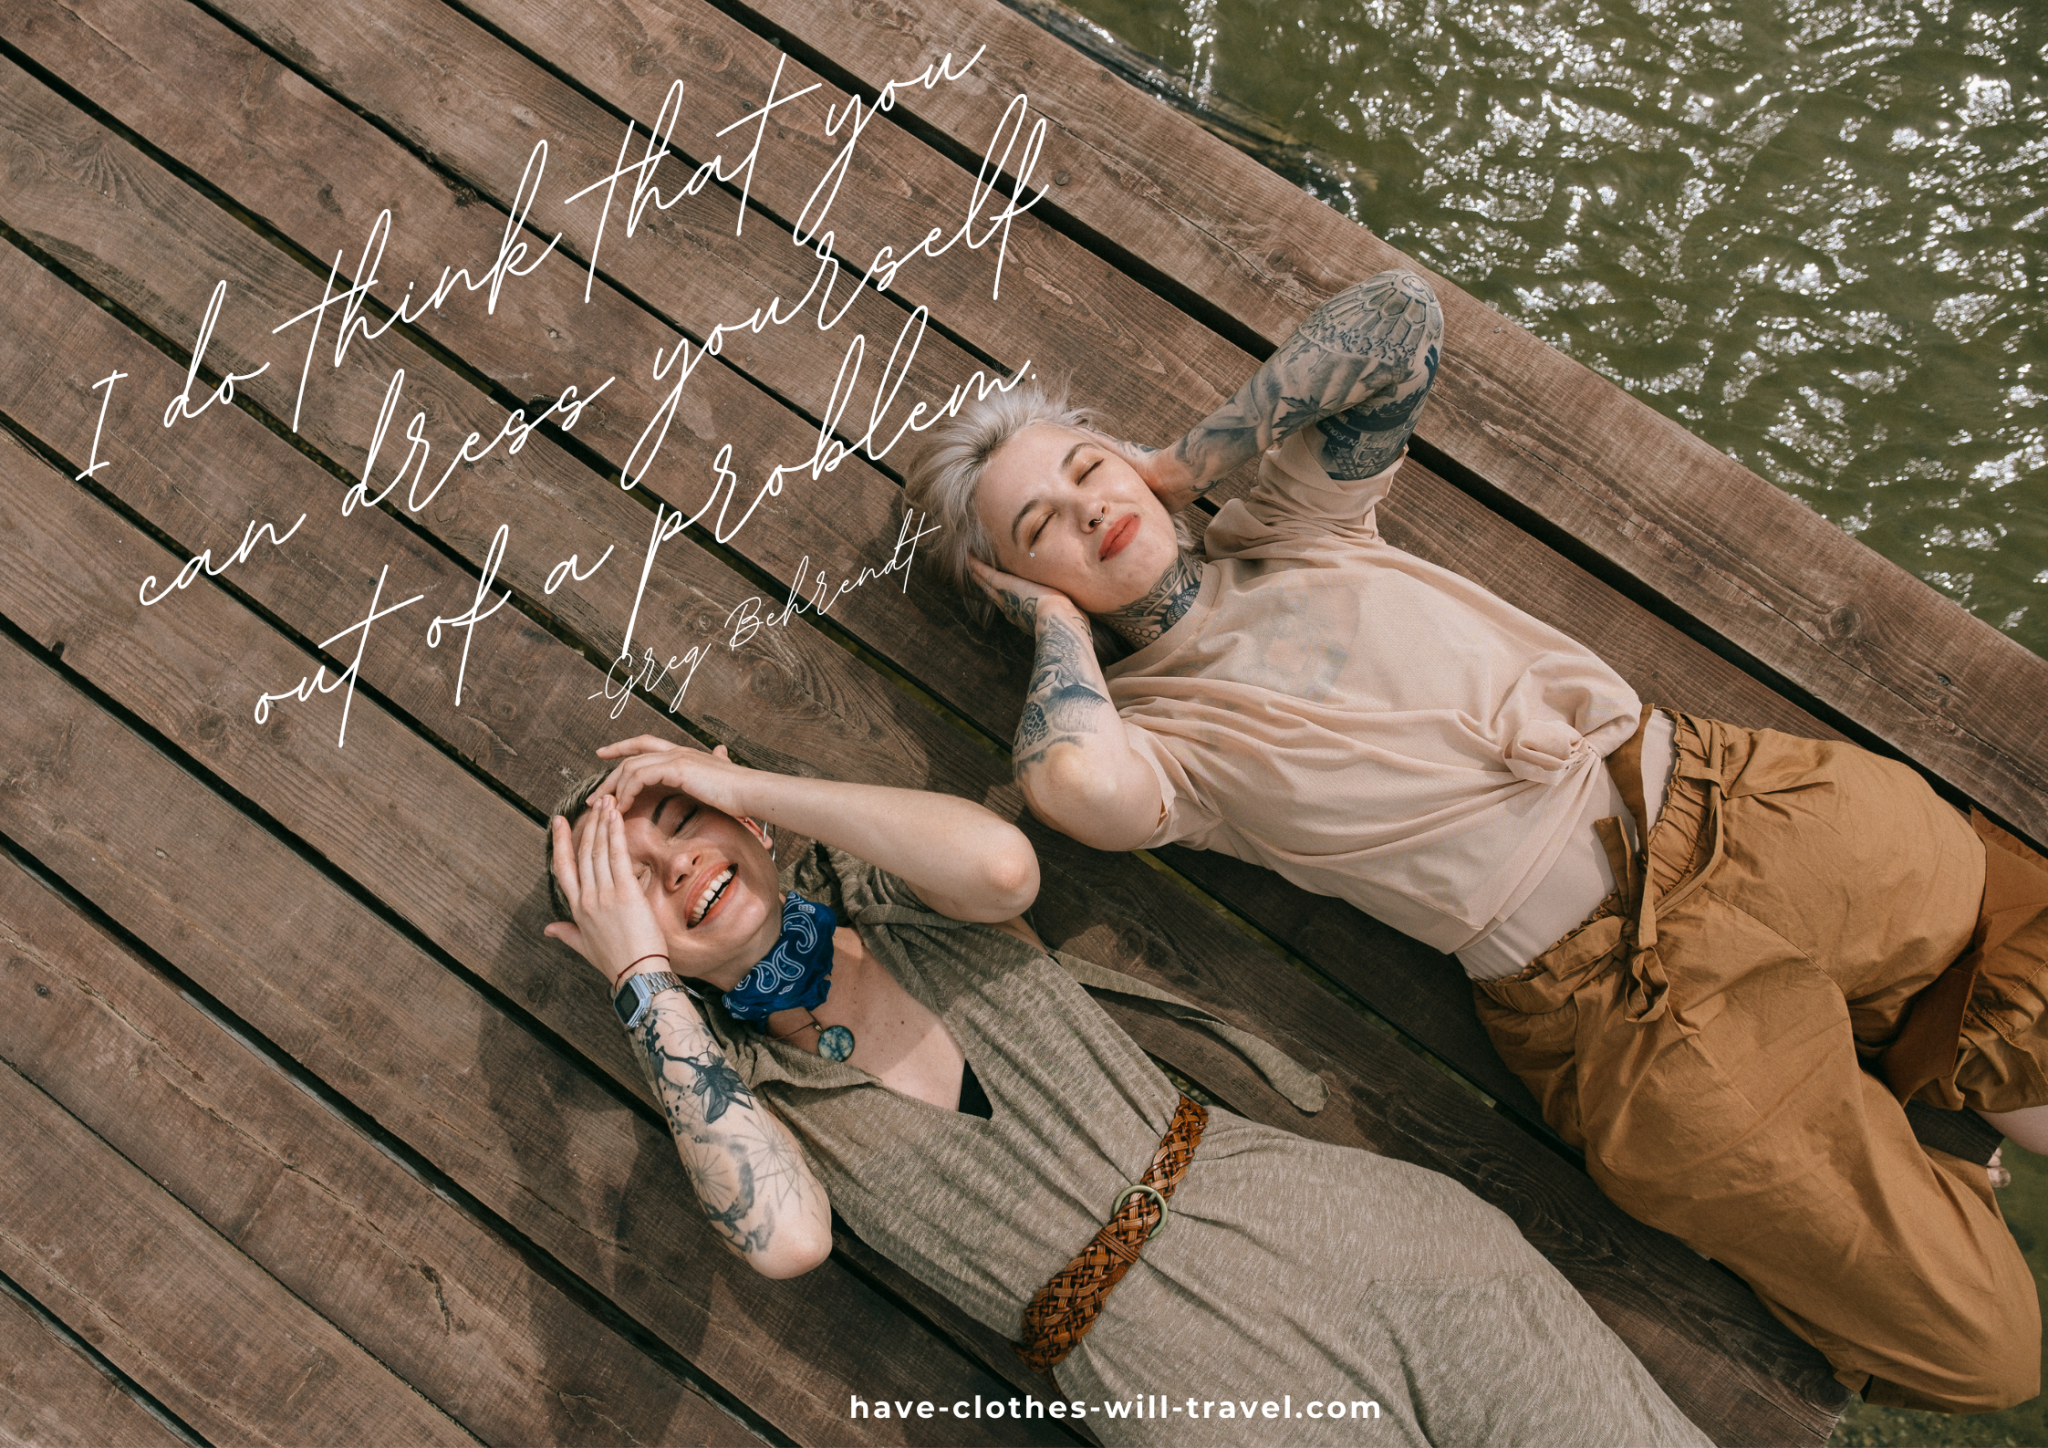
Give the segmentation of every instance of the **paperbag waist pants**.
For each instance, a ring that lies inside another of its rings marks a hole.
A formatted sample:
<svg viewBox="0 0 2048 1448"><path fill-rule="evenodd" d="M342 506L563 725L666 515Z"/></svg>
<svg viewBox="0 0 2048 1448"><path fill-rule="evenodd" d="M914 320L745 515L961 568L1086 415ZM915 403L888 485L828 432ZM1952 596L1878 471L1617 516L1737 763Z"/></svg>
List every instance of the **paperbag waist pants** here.
<svg viewBox="0 0 2048 1448"><path fill-rule="evenodd" d="M1514 977L1475 984L1480 1015L1505 1060L1531 1088L1552 1128L1585 1151L1588 1171L1618 1205L1738 1272L1782 1321L1828 1356L1840 1379L1874 1403L1985 1412L2038 1393L2041 1325L2034 1281L1979 1166L1920 1146L1877 1066L1922 992L1972 947L1986 902L1986 839L1908 768L1854 747L1679 716L1675 770L1663 809L1640 857L1629 857L1617 827L1602 826L1624 886L1594 917ZM2007 914L2000 945L1976 965L1953 1071L1916 1089L1930 1103L2007 1110L2048 1102L2043 1016L2048 972L2048 867L2008 836L1990 846L2023 857L1992 872L2040 902Z"/></svg>

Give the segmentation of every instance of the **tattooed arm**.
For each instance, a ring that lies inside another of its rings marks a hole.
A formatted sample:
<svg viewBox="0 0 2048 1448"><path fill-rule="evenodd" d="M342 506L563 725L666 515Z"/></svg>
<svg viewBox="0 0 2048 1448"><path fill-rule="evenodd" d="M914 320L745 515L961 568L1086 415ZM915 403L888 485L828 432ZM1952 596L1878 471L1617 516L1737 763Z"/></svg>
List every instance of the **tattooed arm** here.
<svg viewBox="0 0 2048 1448"><path fill-rule="evenodd" d="M766 1277L798 1276L823 1262L831 1250L830 1206L824 1189L809 1169L786 1125L751 1091L731 1065L686 993L674 990L656 994L634 1035L702 1210L725 1244Z"/></svg>
<svg viewBox="0 0 2048 1448"><path fill-rule="evenodd" d="M726 1245L767 1277L797 1276L821 1263L831 1250L830 1209L824 1190L803 1162L789 1133L735 1072L685 991L668 990L651 998L647 1015L635 1030L636 1044L675 1137L682 1160L705 1214ZM545 933L584 955L615 991L635 965L666 955L665 942L629 856L619 811L609 797L600 800L572 827L558 815L550 824L552 869L574 920L550 924Z"/></svg>
<svg viewBox="0 0 2048 1448"><path fill-rule="evenodd" d="M1427 284L1411 274L1389 271L1356 284L1321 304L1226 404L1167 449L1143 453L1135 463L1169 508L1181 508L1206 492L1231 471L1305 426L1322 424L1324 465L1334 478L1365 478L1396 465L1435 377L1442 330L1442 314Z"/></svg>
<svg viewBox="0 0 2048 1448"><path fill-rule="evenodd" d="M1065 596L1042 585L990 568L974 559L969 566L1006 618L1035 636L1033 671L1013 746L1013 771L1036 817L1087 845L1110 850L1135 849L1155 831L1163 804L1156 777L1129 745L1125 725L1115 710L1094 651L1087 616Z"/></svg>

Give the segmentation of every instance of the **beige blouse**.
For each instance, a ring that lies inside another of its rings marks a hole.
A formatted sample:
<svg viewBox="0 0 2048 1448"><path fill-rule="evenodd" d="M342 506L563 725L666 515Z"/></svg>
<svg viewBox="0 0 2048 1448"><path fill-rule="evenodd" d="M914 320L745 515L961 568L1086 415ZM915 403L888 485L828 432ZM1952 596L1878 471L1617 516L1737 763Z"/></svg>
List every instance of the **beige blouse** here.
<svg viewBox="0 0 2048 1448"><path fill-rule="evenodd" d="M1225 505L1208 528L1202 588L1193 609L1159 640L1104 672L1133 747L1156 771L1165 807L1149 846L1177 841L1263 864L1312 892L1338 896L1435 948L1454 952L1481 939L1534 893L1606 786L1600 761L1635 730L1640 705L1632 689L1589 649L1460 576L1387 544L1376 531L1375 510L1387 483L1332 481L1316 459L1314 432L1301 431L1267 454L1253 493Z"/></svg>

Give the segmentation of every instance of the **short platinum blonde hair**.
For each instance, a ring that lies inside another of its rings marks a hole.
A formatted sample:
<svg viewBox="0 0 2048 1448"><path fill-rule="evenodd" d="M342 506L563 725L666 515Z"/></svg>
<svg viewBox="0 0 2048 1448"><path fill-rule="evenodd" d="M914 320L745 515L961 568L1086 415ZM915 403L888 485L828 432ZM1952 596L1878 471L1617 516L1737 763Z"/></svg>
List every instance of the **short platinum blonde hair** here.
<svg viewBox="0 0 2048 1448"><path fill-rule="evenodd" d="M1065 387L1049 389L1034 381L1021 381L1008 391L994 391L966 402L959 412L930 429L923 449L907 470L904 489L906 505L939 525L934 547L926 552L944 578L968 601L976 620L987 624L995 610L968 570L969 557L999 567L995 550L979 518L975 502L980 481L992 456L1027 427L1040 424L1099 432L1093 412L1070 406Z"/></svg>
<svg viewBox="0 0 2048 1448"><path fill-rule="evenodd" d="M928 432L925 445L906 470L904 489L906 507L940 526L926 557L965 600L971 617L984 626L994 621L995 607L968 570L970 557L1000 568L994 548L975 507L979 485L991 458L1024 429L1040 424L1092 432L1122 452L1126 445L1103 431L1093 410L1071 406L1065 384L1050 389L1035 381L1021 381L1011 388L968 400L956 415L944 419ZM1091 620L1096 652L1102 658L1117 658L1128 652L1130 647L1106 625ZM1176 536L1184 549L1192 546L1192 535L1178 513L1172 515Z"/></svg>

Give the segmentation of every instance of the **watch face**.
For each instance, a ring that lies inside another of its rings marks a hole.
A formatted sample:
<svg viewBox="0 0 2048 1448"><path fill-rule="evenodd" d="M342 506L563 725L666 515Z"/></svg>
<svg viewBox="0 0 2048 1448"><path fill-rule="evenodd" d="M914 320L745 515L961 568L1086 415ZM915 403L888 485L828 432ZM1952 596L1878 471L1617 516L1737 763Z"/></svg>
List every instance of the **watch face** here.
<svg viewBox="0 0 2048 1448"><path fill-rule="evenodd" d="M614 1008L622 1024L629 1028L635 1024L643 1006L635 983L637 977L627 979L614 998Z"/></svg>

